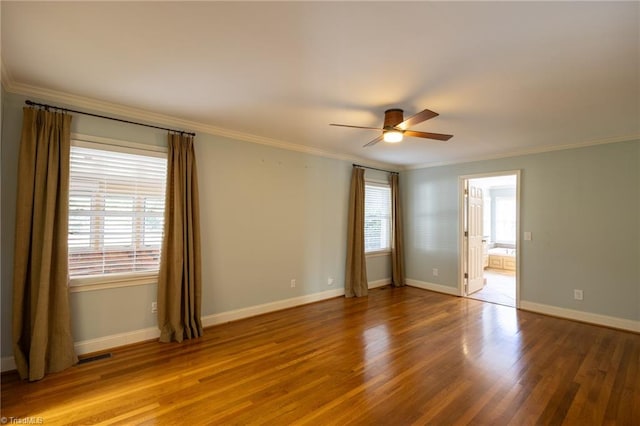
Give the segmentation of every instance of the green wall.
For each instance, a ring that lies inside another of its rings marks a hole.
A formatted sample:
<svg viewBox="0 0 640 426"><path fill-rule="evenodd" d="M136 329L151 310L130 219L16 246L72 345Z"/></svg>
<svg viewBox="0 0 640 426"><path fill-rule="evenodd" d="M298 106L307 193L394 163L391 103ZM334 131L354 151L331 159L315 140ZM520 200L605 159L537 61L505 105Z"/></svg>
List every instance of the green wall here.
<svg viewBox="0 0 640 426"><path fill-rule="evenodd" d="M202 314L206 316L344 287L344 267L346 252L347 205L352 162L327 158L199 133L196 138L201 210L203 277L203 297ZM155 315L150 312L151 301L156 300L156 284L71 293L73 332L76 342L146 329L156 325ZM2 163L1 267L2 289L1 307L2 357L11 355L11 304L17 161L25 96L3 93ZM166 145L166 132L74 114L71 132L159 146ZM368 258L369 281L375 281L390 278L389 256ZM330 276L336 280L331 287L326 283ZM297 280L296 288L289 287L292 278Z"/></svg>
<svg viewBox="0 0 640 426"><path fill-rule="evenodd" d="M521 230L533 232L533 241L521 241L521 300L633 320L640 320L640 141L627 142L502 159L406 171L401 173L402 200L404 207L407 278L456 288L458 279L458 175L521 169ZM196 139L201 204L203 269L203 315L211 315L343 287L347 206L351 162L332 159L199 133ZM71 293L74 338L77 342L154 327L156 322L149 305L155 300L156 285L149 285ZM1 187L1 330L2 358L11 354L11 296L18 149L25 96L2 92ZM72 132L161 146L165 145L165 132L75 114ZM389 256L368 257L369 282L390 278ZM577 302L572 299L572 288L583 288L585 301ZM368 171L366 176L379 179L385 176ZM432 267L440 269L438 278L431 275ZM336 279L333 286L326 285L328 276ZM290 288L291 278L297 279L297 288Z"/></svg>
<svg viewBox="0 0 640 426"><path fill-rule="evenodd" d="M407 278L457 288L459 265L459 201L458 178L463 175L516 170L521 170L521 232L532 231L533 241L524 241L520 234L521 300L552 306L631 320L640 320L640 140L477 162L412 170L401 173L406 233L405 242ZM584 289L584 301L573 301L574 288ZM432 276L432 268L439 268L439 277Z"/></svg>

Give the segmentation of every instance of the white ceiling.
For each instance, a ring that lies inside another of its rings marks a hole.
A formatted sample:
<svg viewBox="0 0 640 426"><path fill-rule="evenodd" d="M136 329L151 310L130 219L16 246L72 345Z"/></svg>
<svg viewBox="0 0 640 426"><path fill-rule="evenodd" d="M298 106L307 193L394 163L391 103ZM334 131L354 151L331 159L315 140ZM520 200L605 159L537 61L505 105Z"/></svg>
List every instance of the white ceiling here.
<svg viewBox="0 0 640 426"><path fill-rule="evenodd" d="M494 3L304 2L289 3L197 2L111 2L2 2L2 59L8 86L42 88L165 115L297 146L401 166L411 166L476 159L638 137L640 116L640 2L498 2ZM371 131L329 127L328 122L381 127L384 109L402 107L408 116L427 107L441 115L414 127L418 130L455 134L449 143L409 138L400 144L381 144L365 149L361 146L378 135Z"/></svg>

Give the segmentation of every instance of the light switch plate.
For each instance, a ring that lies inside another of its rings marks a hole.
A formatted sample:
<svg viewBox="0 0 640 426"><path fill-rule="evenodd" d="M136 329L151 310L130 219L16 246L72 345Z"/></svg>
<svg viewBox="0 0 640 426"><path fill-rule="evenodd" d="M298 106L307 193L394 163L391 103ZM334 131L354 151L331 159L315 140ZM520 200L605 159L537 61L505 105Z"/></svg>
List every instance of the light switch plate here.
<svg viewBox="0 0 640 426"><path fill-rule="evenodd" d="M524 234L524 239L525 241L529 241L532 240L532 233L529 231L525 231Z"/></svg>

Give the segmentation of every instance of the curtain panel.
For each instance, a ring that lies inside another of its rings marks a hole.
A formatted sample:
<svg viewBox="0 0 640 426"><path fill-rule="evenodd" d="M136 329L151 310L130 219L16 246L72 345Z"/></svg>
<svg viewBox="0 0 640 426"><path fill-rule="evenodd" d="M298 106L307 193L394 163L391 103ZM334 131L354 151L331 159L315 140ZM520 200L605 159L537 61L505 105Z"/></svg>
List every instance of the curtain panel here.
<svg viewBox="0 0 640 426"><path fill-rule="evenodd" d="M368 283L366 269L366 262L364 241L365 197L365 192L364 169L358 167L354 167L352 173L349 202L348 225L346 269L345 284L345 297L357 297L368 295Z"/></svg>
<svg viewBox="0 0 640 426"><path fill-rule="evenodd" d="M60 371L77 363L71 331L68 280L68 217L70 134L71 116L63 113L24 108L18 167L18 193L16 203L16 223L14 252L13 301L12 323L14 360L20 377L32 381L41 379L47 373Z"/></svg>
<svg viewBox="0 0 640 426"><path fill-rule="evenodd" d="M201 262L199 204L196 161L192 136L181 134L168 134L168 157L164 233L158 281L158 325L161 331L160 342L167 342L200 337L203 333L201 321Z"/></svg>
<svg viewBox="0 0 640 426"><path fill-rule="evenodd" d="M396 287L405 286L404 244L403 239L403 230L402 215L399 191L399 175L393 172L390 176L391 196L392 218L392 248L391 255L392 277L392 284Z"/></svg>

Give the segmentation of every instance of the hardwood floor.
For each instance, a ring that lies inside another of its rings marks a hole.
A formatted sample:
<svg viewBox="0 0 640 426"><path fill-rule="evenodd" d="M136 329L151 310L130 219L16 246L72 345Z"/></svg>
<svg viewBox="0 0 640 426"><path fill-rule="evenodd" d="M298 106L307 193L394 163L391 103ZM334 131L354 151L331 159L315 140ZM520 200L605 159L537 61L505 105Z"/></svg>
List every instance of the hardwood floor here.
<svg viewBox="0 0 640 426"><path fill-rule="evenodd" d="M640 335L519 311L508 307L406 287L373 289L368 298L352 299L339 298L209 328L201 339L180 344L144 343L114 350L112 358L80 365L33 383L20 382L15 373L2 375L2 417L41 419L44 424L260 424L367 425L442 424L601 424L640 425Z"/></svg>

